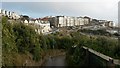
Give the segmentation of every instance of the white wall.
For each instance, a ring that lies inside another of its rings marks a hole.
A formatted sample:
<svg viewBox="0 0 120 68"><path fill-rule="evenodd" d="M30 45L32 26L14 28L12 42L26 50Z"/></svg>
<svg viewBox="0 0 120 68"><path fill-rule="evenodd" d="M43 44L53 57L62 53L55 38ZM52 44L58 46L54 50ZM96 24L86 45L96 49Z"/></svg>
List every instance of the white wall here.
<svg viewBox="0 0 120 68"><path fill-rule="evenodd" d="M80 25L85 25L85 22L84 18L81 18L80 21Z"/></svg>
<svg viewBox="0 0 120 68"><path fill-rule="evenodd" d="M35 20L35 23L38 23L38 20Z"/></svg>
<svg viewBox="0 0 120 68"><path fill-rule="evenodd" d="M50 25L50 23L46 23L44 24L40 24L40 25L42 28L42 33L47 33L51 30Z"/></svg>
<svg viewBox="0 0 120 68"><path fill-rule="evenodd" d="M64 17L59 17L59 25L60 23L59 27L63 27L64 26L63 22L64 24Z"/></svg>
<svg viewBox="0 0 120 68"><path fill-rule="evenodd" d="M2 9L0 9L0 13L2 13Z"/></svg>
<svg viewBox="0 0 120 68"><path fill-rule="evenodd" d="M24 22L24 23L28 24L29 23L26 19Z"/></svg>
<svg viewBox="0 0 120 68"><path fill-rule="evenodd" d="M29 21L29 23L35 23L35 21Z"/></svg>

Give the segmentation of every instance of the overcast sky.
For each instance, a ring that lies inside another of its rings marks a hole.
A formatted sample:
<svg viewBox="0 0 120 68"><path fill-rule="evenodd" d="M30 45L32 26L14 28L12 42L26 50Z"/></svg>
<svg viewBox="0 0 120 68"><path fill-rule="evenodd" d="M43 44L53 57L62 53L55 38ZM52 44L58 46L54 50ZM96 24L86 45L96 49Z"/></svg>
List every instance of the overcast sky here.
<svg viewBox="0 0 120 68"><path fill-rule="evenodd" d="M44 0L42 3L43 0L40 1L42 2L39 2L38 2L35 0L34 1L36 1L36 2L16 2L13 0L13 2L7 2L7 0L4 0L4 2L2 2L2 8L6 10L14 11L20 14L29 15L31 17L35 18L47 16L63 15L70 16L87 16L98 19L113 20L116 24L118 20L118 1L120 0L98 0L100 1L94 0L74 0L74 3L73 1L72 3L73 0L56 0L56 3L55 0ZM45 1L49 1L47 2L45 2ZM26 1L28 0L23 0ZM34 0L31 0L32 1L33 1ZM1 2L0 4L1 6Z"/></svg>

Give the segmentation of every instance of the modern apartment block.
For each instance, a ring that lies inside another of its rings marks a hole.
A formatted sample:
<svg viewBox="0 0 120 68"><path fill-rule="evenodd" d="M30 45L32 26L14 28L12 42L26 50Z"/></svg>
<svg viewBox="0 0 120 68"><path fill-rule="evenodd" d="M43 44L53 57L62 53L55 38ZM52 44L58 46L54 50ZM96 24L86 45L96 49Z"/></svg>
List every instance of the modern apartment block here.
<svg viewBox="0 0 120 68"><path fill-rule="evenodd" d="M99 25L99 26L108 27L113 27L114 23L113 25L113 21L103 20L92 19L92 18L86 16L84 17L79 17L65 16L52 16L50 17L46 17L49 19L50 23L51 26L56 27L63 27L76 26L86 26L86 25L90 26L88 25L92 26Z"/></svg>
<svg viewBox="0 0 120 68"><path fill-rule="evenodd" d="M52 25L52 26L57 27L62 27L75 26L88 25L90 23L89 18L79 17L65 16L57 16L50 18L49 22L50 21Z"/></svg>

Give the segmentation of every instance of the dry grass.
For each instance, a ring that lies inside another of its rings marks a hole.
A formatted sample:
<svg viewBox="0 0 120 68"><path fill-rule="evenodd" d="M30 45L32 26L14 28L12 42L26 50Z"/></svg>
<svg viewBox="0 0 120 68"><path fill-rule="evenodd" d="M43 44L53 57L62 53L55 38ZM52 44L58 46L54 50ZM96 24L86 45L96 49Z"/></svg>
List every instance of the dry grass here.
<svg viewBox="0 0 120 68"><path fill-rule="evenodd" d="M42 51L41 54L42 57L40 61L37 62L32 59L32 55L30 53L24 54L22 54L18 53L20 54L16 53L6 54L8 55L3 57L4 60L3 60L6 65L7 63L7 66L41 66L49 56L54 57L54 56L65 55L65 54L64 50L52 49L50 49L46 51Z"/></svg>

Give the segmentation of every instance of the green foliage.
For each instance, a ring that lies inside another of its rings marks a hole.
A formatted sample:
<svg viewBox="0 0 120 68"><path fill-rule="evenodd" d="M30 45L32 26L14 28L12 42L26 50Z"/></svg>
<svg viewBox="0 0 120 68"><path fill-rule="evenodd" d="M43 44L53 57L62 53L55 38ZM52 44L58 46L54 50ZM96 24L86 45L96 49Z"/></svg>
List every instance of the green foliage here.
<svg viewBox="0 0 120 68"><path fill-rule="evenodd" d="M3 27L2 32L2 37L3 35L2 40L2 46L3 52L2 50L3 54L3 64L5 65L14 64L16 64L12 62L11 59L14 58L12 54L14 53L15 54L24 54L31 53L33 55L33 59L37 61L40 60L41 56L41 49L42 51L40 41L41 38L39 38L39 35L35 32L33 27L28 25L23 24L23 23L18 22L14 23L16 22L9 23L6 17L3 17L2 20ZM8 64L7 61L11 63Z"/></svg>
<svg viewBox="0 0 120 68"><path fill-rule="evenodd" d="M104 54L117 59L120 59L120 46L118 45L118 41L114 39L110 39L110 38L104 36L102 37L103 36L94 37L90 36L90 37L85 35L81 35L78 33L73 33L72 35L71 33L73 43L77 45L78 46L74 48L74 47L69 48L67 54L67 59L69 64L70 62L70 65L80 65L84 64L85 56L85 50L81 50L83 49L79 47L84 46L86 46L90 48L92 48L92 49Z"/></svg>
<svg viewBox="0 0 120 68"><path fill-rule="evenodd" d="M10 53L12 51L17 51L15 40L15 38L12 34L14 33L12 33L13 31L11 27L13 25L9 23L7 23L7 18L3 17L2 22L3 26L4 26L2 30L2 37L3 35L2 40L3 53L3 55L5 51L6 52Z"/></svg>
<svg viewBox="0 0 120 68"><path fill-rule="evenodd" d="M13 61L11 61L14 57L13 58L12 54L25 54L29 53L33 55L33 60L38 61L42 58L41 53L43 50L52 49L65 49L67 52L67 60L71 61L70 62L70 64L77 65L83 64L85 53L83 49L80 47L85 46L86 46L112 57L120 59L120 46L118 45L118 41L111 39L110 39L106 37L91 37L84 35L79 34L81 33L76 32L72 32L67 35L59 32L55 34L45 35L43 35L36 33L34 27L30 26L31 25L26 25L22 23L18 22L9 23L7 18L5 17L3 17L2 20L3 27L2 32L2 38L3 60L3 64L9 65L16 64L11 62ZM102 31L98 31L97 35L99 32L103 32ZM75 46L77 47L72 47ZM79 62L80 61L82 62Z"/></svg>
<svg viewBox="0 0 120 68"><path fill-rule="evenodd" d="M33 58L34 60L39 61L41 59L41 55L40 55L42 48L41 50L40 45L39 47L38 45L34 47L32 55L33 54L34 55Z"/></svg>

